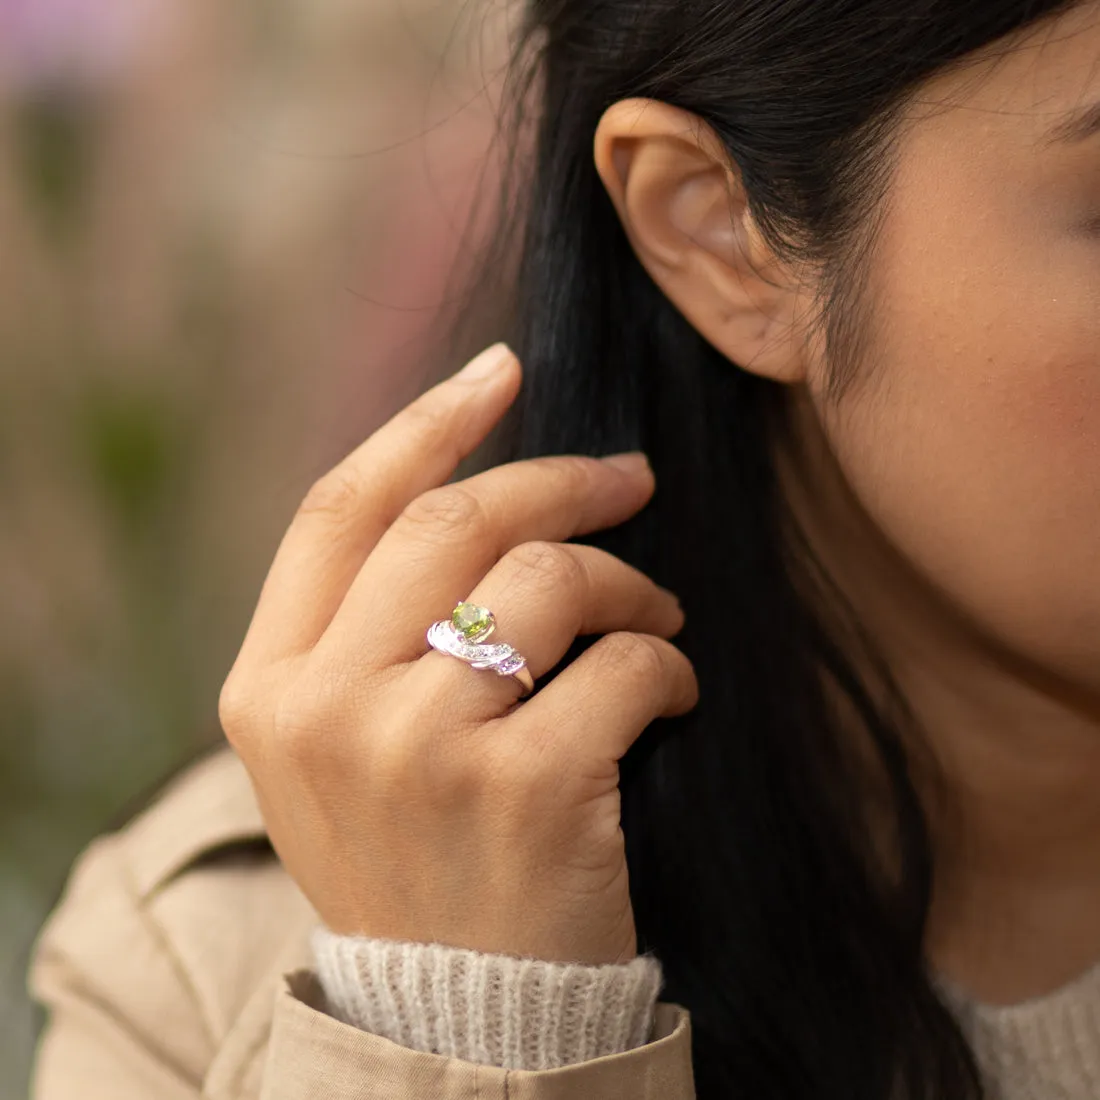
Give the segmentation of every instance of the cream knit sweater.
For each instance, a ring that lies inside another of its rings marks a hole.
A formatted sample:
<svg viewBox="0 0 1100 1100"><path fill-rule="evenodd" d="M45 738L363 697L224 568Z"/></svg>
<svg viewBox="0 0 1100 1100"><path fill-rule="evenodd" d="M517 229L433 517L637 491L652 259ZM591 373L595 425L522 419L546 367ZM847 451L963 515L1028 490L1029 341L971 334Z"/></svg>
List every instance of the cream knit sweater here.
<svg viewBox="0 0 1100 1100"><path fill-rule="evenodd" d="M545 1070L631 1049L647 1042L663 981L659 959L645 954L626 964L597 967L554 963L477 952L444 946L335 935L320 925L314 930L311 943L320 980L333 1015L347 1023L414 1049L507 1068ZM941 978L940 987L970 1040L995 1100L1094 1100L1100 1096L1100 964L1050 995L1011 1006L983 1006Z"/></svg>

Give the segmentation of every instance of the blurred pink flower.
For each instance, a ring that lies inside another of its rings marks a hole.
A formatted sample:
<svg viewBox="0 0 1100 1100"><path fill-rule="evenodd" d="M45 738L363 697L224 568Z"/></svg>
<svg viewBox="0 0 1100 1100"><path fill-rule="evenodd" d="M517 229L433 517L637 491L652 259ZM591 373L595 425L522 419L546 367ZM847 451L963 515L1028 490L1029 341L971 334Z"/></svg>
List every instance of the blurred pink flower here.
<svg viewBox="0 0 1100 1100"><path fill-rule="evenodd" d="M169 0L0 0L0 83L33 88L103 83L126 69L161 28L169 11Z"/></svg>

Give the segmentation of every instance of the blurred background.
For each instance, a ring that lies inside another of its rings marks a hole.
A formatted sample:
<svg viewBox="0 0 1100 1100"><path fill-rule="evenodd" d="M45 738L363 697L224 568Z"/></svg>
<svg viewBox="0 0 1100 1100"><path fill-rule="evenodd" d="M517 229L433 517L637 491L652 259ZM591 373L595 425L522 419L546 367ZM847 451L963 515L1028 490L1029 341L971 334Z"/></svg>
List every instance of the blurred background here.
<svg viewBox="0 0 1100 1100"><path fill-rule="evenodd" d="M506 60L507 18L499 0L0 0L0 1100L26 1097L36 1018L24 985L30 944L81 848L172 767L218 737L217 695L239 647L277 542L309 485L424 387L499 337L500 320L485 301L457 345L441 344L441 308L494 212L474 198L493 194L498 81Z"/></svg>

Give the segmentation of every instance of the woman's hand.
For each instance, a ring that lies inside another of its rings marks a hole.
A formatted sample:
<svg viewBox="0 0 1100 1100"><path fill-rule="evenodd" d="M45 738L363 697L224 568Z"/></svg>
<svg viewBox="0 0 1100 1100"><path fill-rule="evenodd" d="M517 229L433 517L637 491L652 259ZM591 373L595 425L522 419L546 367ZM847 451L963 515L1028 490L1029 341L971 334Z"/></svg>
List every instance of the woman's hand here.
<svg viewBox="0 0 1100 1100"><path fill-rule="evenodd" d="M655 488L645 460L614 462L579 456L555 456L502 465L456 483L445 484L516 398L520 363L503 345L496 345L397 414L309 490L279 548L239 654L221 692L218 711L227 736L249 771L275 850L331 931L585 964L627 962L638 954L620 821L619 760L653 718L681 714L696 705L698 688L690 662L669 641L684 624L676 597L607 552L561 540L619 524L641 509ZM536 679L558 663L578 634L605 635L526 702L516 681L428 648L425 631L465 599L495 612L498 640L515 646Z"/></svg>

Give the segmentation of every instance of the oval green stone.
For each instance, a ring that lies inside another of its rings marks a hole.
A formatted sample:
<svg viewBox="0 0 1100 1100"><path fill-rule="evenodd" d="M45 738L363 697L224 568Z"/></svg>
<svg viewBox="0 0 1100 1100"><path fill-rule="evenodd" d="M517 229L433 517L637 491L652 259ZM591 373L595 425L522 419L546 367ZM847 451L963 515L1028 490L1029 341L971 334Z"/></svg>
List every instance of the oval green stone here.
<svg viewBox="0 0 1100 1100"><path fill-rule="evenodd" d="M463 602L454 609L451 621L456 631L460 633L467 641L474 642L489 635L495 627L495 619L491 612L487 609Z"/></svg>

